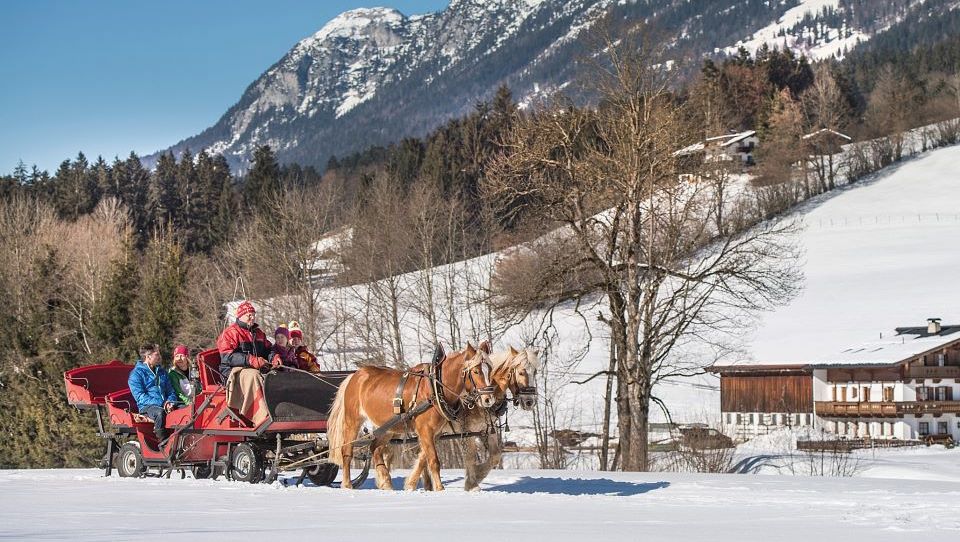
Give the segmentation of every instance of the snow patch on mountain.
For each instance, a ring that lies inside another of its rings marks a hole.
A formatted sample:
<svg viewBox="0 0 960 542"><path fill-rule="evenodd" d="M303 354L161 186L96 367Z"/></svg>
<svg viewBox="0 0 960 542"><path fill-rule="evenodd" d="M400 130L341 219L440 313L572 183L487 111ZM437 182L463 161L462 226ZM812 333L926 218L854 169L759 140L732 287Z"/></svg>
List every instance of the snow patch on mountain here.
<svg viewBox="0 0 960 542"><path fill-rule="evenodd" d="M753 54L763 45L776 46L782 49L798 49L798 42L809 35L796 36L789 34L780 37L780 32L790 29L803 20L805 16L818 14L825 8L837 8L840 0L800 0L800 4L789 9L776 21L757 31L747 38L723 50L725 54L735 55L741 46ZM815 59L823 59L835 54L841 55L844 50L848 50L860 43L868 40L870 36L858 30L843 28L822 28L826 35L821 37L814 46L801 48L808 57Z"/></svg>

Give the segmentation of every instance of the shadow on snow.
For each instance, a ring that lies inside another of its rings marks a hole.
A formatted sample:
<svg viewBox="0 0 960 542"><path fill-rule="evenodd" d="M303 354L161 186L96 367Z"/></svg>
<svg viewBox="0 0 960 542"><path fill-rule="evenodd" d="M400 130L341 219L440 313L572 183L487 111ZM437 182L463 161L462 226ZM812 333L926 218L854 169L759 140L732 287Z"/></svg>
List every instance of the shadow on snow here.
<svg viewBox="0 0 960 542"><path fill-rule="evenodd" d="M637 483L618 481L607 479L577 479L555 478L523 477L512 483L485 487L485 491L496 491L510 493L541 493L565 495L598 495L629 496L643 494L654 490L666 488L671 484L667 482Z"/></svg>

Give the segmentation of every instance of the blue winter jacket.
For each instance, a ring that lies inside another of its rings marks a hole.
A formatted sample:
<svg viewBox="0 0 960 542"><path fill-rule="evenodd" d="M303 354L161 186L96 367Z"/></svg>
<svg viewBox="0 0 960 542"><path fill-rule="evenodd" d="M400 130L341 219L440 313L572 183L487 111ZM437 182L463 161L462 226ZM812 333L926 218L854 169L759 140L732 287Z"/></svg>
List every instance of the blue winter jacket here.
<svg viewBox="0 0 960 542"><path fill-rule="evenodd" d="M128 379L128 386L140 410L147 406L163 406L165 402L177 403L177 396L171 384L166 370L159 365L155 373L143 360L138 360Z"/></svg>

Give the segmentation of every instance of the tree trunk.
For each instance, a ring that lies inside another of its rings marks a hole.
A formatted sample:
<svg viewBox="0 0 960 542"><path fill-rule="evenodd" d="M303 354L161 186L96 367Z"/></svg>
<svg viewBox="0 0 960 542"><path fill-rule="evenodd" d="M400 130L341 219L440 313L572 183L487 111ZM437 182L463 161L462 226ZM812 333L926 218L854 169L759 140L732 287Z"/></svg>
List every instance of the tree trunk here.
<svg viewBox="0 0 960 542"><path fill-rule="evenodd" d="M602 432L601 465L601 470L606 470L610 467L608 462L609 458L610 425L611 409L614 375L617 365L616 347L612 339L609 346L610 354L610 359L607 377L606 388L604 398L604 416Z"/></svg>

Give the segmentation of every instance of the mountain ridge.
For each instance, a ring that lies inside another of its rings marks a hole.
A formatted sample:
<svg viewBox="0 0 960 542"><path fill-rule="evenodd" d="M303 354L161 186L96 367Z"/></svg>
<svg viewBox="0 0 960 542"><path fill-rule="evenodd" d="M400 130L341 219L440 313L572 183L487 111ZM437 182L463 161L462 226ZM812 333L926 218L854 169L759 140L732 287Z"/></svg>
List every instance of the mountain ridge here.
<svg viewBox="0 0 960 542"><path fill-rule="evenodd" d="M759 47L756 34L772 33L774 46L779 42L801 51L822 50L828 55L844 54L854 35L857 45L870 38L868 31L855 29L855 15L862 18L864 7L855 0L782 0L778 2L717 0L696 3L656 0L641 2L622 0L453 0L445 10L411 17L388 7L359 8L342 13L302 40L246 88L238 101L211 127L145 159L150 166L163 151L179 154L186 149L223 154L235 169L244 170L256 147L270 144L281 162L323 167L331 156L341 156L374 145L386 145L407 136L420 136L449 119L469 112L477 101L490 98L500 85L508 85L522 105L565 87L576 78L578 60L585 52L583 36L604 17L614 29L645 21L669 36L670 54L680 60L733 52L740 46ZM917 0L898 0L884 12L891 25L924 2ZM787 30L796 34L795 39L787 39ZM946 0L925 2L946 5Z"/></svg>

